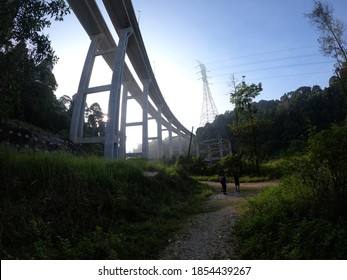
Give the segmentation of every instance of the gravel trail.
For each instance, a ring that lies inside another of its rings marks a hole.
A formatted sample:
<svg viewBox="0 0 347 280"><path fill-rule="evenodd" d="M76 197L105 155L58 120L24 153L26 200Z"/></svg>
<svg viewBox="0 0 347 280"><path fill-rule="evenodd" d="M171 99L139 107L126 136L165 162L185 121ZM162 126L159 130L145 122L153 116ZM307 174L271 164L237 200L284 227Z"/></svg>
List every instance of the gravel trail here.
<svg viewBox="0 0 347 280"><path fill-rule="evenodd" d="M183 223L181 227L168 241L168 245L160 255L158 259L169 260L187 260L191 259L202 260L237 259L234 249L233 243L234 233L234 223L236 219L240 214L238 209L237 204L246 198L255 194L260 189L269 186L278 184L278 182L264 182L260 183L247 183L241 184L241 193L235 192L232 184L228 184L228 192L226 195L220 192L220 183L207 183L213 187L214 193L208 198L203 207L203 213L193 216Z"/></svg>

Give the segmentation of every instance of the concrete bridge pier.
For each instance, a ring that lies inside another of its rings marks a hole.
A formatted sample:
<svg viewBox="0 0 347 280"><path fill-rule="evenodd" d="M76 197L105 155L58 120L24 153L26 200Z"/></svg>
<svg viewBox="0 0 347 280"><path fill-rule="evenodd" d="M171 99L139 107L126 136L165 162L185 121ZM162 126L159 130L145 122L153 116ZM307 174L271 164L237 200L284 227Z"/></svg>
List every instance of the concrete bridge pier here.
<svg viewBox="0 0 347 280"><path fill-rule="evenodd" d="M173 147L173 142L172 127L172 119L169 119L169 125L168 129L169 135L169 157L171 157L172 156L174 152Z"/></svg>
<svg viewBox="0 0 347 280"><path fill-rule="evenodd" d="M83 136L84 113L86 101L86 96L89 85L97 51L100 39L103 38L101 34L91 37L91 41L81 75L77 93L74 102L73 113L71 123L70 134L70 138L73 142L77 142L78 138L82 138Z"/></svg>
<svg viewBox="0 0 347 280"><path fill-rule="evenodd" d="M182 155L182 136L180 132L178 134L178 139L179 139L178 143L179 147L179 155Z"/></svg>
<svg viewBox="0 0 347 280"><path fill-rule="evenodd" d="M157 134L158 152L158 158L160 158L162 157L164 153L163 148L162 129L162 109L163 105L161 104L159 105L158 106L158 115L156 120L157 122Z"/></svg>
<svg viewBox="0 0 347 280"><path fill-rule="evenodd" d="M128 92L129 92L128 88L129 82L123 82L122 104L121 109L121 120L120 135L119 139L120 141L119 150L119 155L118 153L119 158L125 158L126 154L126 122L127 110Z"/></svg>
<svg viewBox="0 0 347 280"><path fill-rule="evenodd" d="M118 132L119 128L119 116L120 94L122 82L125 60L125 56L129 37L133 34L133 29L131 28L122 29L119 35L119 42L116 55L115 63L113 69L113 73L112 77L110 95L108 107L108 119L106 124L105 133L104 153L104 157L107 159L119 158L118 152L119 138Z"/></svg>
<svg viewBox="0 0 347 280"><path fill-rule="evenodd" d="M143 157L147 159L149 158L149 154L148 135L148 93L150 81L149 79L145 79L147 80L143 80L143 91L142 108L143 112L142 123L142 157Z"/></svg>

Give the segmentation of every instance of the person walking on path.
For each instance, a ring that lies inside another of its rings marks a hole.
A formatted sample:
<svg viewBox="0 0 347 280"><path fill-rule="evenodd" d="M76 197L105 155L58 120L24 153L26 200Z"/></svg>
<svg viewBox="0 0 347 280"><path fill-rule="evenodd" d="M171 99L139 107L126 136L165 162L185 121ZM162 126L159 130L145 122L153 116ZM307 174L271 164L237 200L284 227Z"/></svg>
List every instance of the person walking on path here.
<svg viewBox="0 0 347 280"><path fill-rule="evenodd" d="M236 173L234 173L233 178L234 176L234 180L236 191L236 192L240 192L240 184L239 175Z"/></svg>
<svg viewBox="0 0 347 280"><path fill-rule="evenodd" d="M226 189L227 185L227 181L225 175L223 174L220 178L220 182L222 186L221 191L225 194L227 194Z"/></svg>

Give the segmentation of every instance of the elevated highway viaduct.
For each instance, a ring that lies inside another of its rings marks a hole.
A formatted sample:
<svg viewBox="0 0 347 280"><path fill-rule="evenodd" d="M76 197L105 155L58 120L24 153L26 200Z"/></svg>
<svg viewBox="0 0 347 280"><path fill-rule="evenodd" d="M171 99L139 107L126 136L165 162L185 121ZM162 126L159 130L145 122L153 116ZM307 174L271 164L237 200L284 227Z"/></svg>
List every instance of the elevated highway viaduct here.
<svg viewBox="0 0 347 280"><path fill-rule="evenodd" d="M76 143L104 143L104 157L110 159L126 157L126 128L130 126L142 126L142 152L139 156L149 158L149 140L156 139L158 144L158 157L163 156L163 142L162 131L168 130L169 138L169 152L171 156L174 150L173 143L173 133L180 139L179 143L185 139L188 140L191 136L191 132L180 123L168 106L159 88L150 63L142 37L131 0L106 0L102 1L118 37L118 44L114 39L98 6L95 0L67 0L76 16L91 40L88 52L86 57L74 103L70 134L70 139ZM87 95L101 92L109 92L108 116L104 135L96 137L85 137L83 133L84 115ZM102 84L90 88L90 81L96 56L101 56L105 61L112 71L112 78L109 84ZM142 109L142 122L128 123L126 119L127 113L127 104L129 99L135 99ZM157 123L157 136L153 138L148 137L148 119L155 119ZM131 67L126 64L126 55L131 63ZM181 153L181 143L178 151Z"/></svg>

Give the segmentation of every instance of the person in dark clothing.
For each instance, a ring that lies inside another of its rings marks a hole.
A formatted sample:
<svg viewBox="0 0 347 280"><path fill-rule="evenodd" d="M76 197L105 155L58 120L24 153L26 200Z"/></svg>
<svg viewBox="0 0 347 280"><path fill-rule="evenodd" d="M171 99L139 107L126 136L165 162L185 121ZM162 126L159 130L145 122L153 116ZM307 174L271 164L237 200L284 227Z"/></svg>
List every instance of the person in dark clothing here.
<svg viewBox="0 0 347 280"><path fill-rule="evenodd" d="M225 175L223 174L220 178L220 182L222 186L221 190L224 194L228 194L226 193L227 181Z"/></svg>
<svg viewBox="0 0 347 280"><path fill-rule="evenodd" d="M236 192L240 192L240 184L239 175L236 173L234 173L233 178L234 176L234 180L236 191Z"/></svg>

